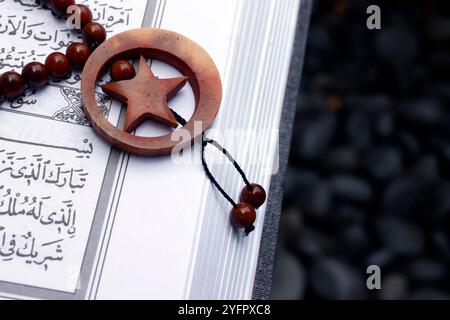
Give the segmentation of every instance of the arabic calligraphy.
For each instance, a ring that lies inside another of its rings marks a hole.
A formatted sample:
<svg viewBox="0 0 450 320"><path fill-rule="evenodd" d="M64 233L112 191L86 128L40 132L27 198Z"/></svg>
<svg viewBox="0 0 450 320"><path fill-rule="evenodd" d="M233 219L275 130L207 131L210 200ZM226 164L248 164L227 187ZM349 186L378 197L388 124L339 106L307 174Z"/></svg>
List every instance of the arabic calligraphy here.
<svg viewBox="0 0 450 320"><path fill-rule="evenodd" d="M0 216L5 216L14 217L21 216L28 217L38 222L42 225L46 226L50 225L57 226L57 230L59 234L64 233L64 232L71 236L75 236L76 226L75 228L76 215L76 211L72 200L67 200L61 201L56 207L51 196L42 197L32 196L24 196L19 193L14 192L10 189L7 189L4 185L0 185Z"/></svg>
<svg viewBox="0 0 450 320"><path fill-rule="evenodd" d="M0 129L0 292L4 282L38 288L72 293L76 291L77 281L68 281L68 277L77 279L84 263L87 250L92 250L97 244L89 242L92 229L104 222L98 207L103 205L112 182L106 175L112 173L116 159L112 157L110 146L102 142L91 129L81 104L80 74L76 72L69 78L58 81L52 80L50 84L39 90L28 89L23 96L11 100L0 98L0 115L3 120ZM43 1L29 0L0 0L0 74L10 70L20 73L26 64L33 61L43 62L48 54L55 50L63 52L72 41L79 41L79 34L65 24L66 19L54 16L51 11L42 7ZM109 33L117 33L141 24L146 1L112 0L81 0L77 3L88 4L93 13L94 20L103 24ZM99 91L96 95L99 110L111 123L118 123L121 107L106 95ZM98 83L110 80L108 75Z"/></svg>
<svg viewBox="0 0 450 320"><path fill-rule="evenodd" d="M22 40L33 40L37 42L39 47L47 47L53 50L60 50L67 47L71 42L73 35L73 31L64 24L62 24L63 28L59 29L48 28L47 21L35 23L31 22L29 16L33 15L33 11L43 9L43 7L35 1L18 1L14 0L15 5L24 7L23 11L26 15L22 14L6 15L0 15L0 34L6 34L10 36L15 36ZM116 26L128 26L130 23L130 14L133 9L124 5L120 6L112 5L106 1L97 3L92 9L93 13L93 21L100 22L110 33ZM0 0L0 4L6 2L11 0Z"/></svg>
<svg viewBox="0 0 450 320"><path fill-rule="evenodd" d="M9 152L6 150L0 150L0 177L6 175L15 180L25 180L28 186L35 182L42 182L49 185L53 185L59 188L70 188L73 194L76 189L83 189L86 183L89 173L82 169L74 169L67 165L66 162L57 163L51 160L46 159L42 154L35 154L31 156L25 156L17 155L16 152ZM78 152L91 154L93 150L92 144L89 144L89 149Z"/></svg>
<svg viewBox="0 0 450 320"><path fill-rule="evenodd" d="M47 271L49 267L49 262L54 261L61 261L64 259L63 254L63 250L61 244L64 242L65 238L60 238L50 242L40 243L38 241L31 231L20 234L9 232L5 226L0 226L0 261L13 261L15 258L23 260L27 264L33 264L43 266L44 270Z"/></svg>

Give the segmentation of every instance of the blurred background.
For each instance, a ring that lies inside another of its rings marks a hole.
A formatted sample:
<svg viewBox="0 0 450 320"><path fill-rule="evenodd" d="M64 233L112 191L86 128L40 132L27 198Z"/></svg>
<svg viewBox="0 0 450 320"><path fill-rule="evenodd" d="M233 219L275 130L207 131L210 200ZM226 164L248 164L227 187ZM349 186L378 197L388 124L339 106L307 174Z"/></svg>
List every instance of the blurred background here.
<svg viewBox="0 0 450 320"><path fill-rule="evenodd" d="M450 233L450 0L428 0L414 1L316 0L312 14L288 171L273 283L272 295L275 299L450 299ZM366 9L371 3L381 7L381 30L368 30ZM368 265L378 265L381 269L381 290L368 290L366 285Z"/></svg>

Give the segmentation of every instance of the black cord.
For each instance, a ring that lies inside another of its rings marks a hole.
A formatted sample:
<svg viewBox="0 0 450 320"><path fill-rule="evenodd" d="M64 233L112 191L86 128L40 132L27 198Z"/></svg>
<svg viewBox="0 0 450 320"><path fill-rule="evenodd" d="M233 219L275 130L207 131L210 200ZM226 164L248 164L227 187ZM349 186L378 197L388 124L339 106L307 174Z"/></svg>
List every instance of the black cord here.
<svg viewBox="0 0 450 320"><path fill-rule="evenodd" d="M253 188L253 187L247 178L244 172L237 162L236 161L227 150L223 147L216 141L208 138L204 138L204 141L214 146L225 155L234 166L241 176L244 182L249 190L250 192Z"/></svg>
<svg viewBox="0 0 450 320"><path fill-rule="evenodd" d="M206 173L206 174L213 184L218 190L231 204L235 209L237 208L237 204L226 192L214 177L211 172L206 161L205 156L205 147L207 146L208 142L204 140L203 139L202 146L202 164ZM201 136L204 138L204 135Z"/></svg>
<svg viewBox="0 0 450 320"><path fill-rule="evenodd" d="M239 165L227 150L214 140L206 138L203 133L202 138L202 164L206 174L212 183L234 208L237 208L237 204L228 194L222 187L215 178L211 172L206 161L205 154L205 149L208 144L212 145L222 152L233 165L237 171L238 171L246 185L249 190L252 190L252 186L241 167ZM187 124L187 121L181 116L173 110L171 109L172 112L178 122L183 126Z"/></svg>
<svg viewBox="0 0 450 320"><path fill-rule="evenodd" d="M187 122L185 119L172 109L170 109L172 113L177 121L177 122L183 126L184 126L188 123Z"/></svg>

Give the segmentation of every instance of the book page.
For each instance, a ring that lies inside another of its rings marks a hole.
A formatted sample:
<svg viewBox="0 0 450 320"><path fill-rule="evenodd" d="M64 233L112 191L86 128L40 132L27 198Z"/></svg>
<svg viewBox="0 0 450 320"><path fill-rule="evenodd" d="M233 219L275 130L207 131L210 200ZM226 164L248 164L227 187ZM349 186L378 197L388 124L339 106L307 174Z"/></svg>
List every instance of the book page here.
<svg viewBox="0 0 450 320"><path fill-rule="evenodd" d="M111 147L98 138L90 126L82 110L80 86L80 73L74 72L70 78L62 81L53 81L47 86L37 91L27 90L24 96L10 101L4 101L0 106L0 217L0 292L20 293L41 298L52 292L73 294L80 290L82 270L87 280L95 255L87 253L96 250L96 237L106 216L106 203L113 187L114 175L119 160L118 153L111 152ZM44 62L47 55L55 51L64 52L71 41L81 41L80 34L67 28L65 19L56 16L48 9L44 9L34 0L0 0L0 41L2 45L0 53L0 74L12 70L20 73L25 64L32 61ZM93 11L94 19L106 27L109 37L119 32L141 26L148 1L139 0L119 0L97 1L84 1ZM102 112L113 124L118 122L121 106L99 90L96 97Z"/></svg>
<svg viewBox="0 0 450 320"><path fill-rule="evenodd" d="M196 144L185 152L182 162L173 157L145 158L132 156L124 158L123 169L119 181L120 188L113 199L114 215L102 244L101 263L98 267L90 298L105 299L238 299L251 299L266 205L257 210L256 230L248 237L244 237L242 230L235 230L230 223L230 203L213 187L201 165L200 147ZM161 28L179 32L196 42L208 52L218 68L223 83L223 97L219 113L207 135L222 144L240 164L252 182L260 183L268 191L272 174L278 171L277 154L278 132L300 0L260 0L256 1L226 0L164 0L159 20ZM208 149L207 154L212 172L230 196L237 201L244 184L233 165L212 149ZM175 111L187 119L195 103L190 88L185 87L170 104ZM166 65L155 61L152 65L153 72L162 77L173 77L178 74ZM138 129L137 135L156 134L153 124L148 123Z"/></svg>

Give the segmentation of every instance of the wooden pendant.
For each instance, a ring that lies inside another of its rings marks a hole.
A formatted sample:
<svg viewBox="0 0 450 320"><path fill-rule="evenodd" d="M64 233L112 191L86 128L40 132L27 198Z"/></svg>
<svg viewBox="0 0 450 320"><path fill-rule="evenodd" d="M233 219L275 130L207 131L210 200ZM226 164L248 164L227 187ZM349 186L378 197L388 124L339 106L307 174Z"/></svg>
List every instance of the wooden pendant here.
<svg viewBox="0 0 450 320"><path fill-rule="evenodd" d="M167 30L146 28L132 30L116 35L100 45L92 54L84 67L81 86L84 109L87 116L94 129L114 147L133 154L145 156L169 155L175 146L184 147L193 143L213 122L219 110L222 97L222 87L219 73L213 61L206 51L191 40L179 34ZM124 130L114 126L101 113L96 101L95 94L98 79L114 61L119 59L140 59L139 70L133 79L110 83L102 86L104 92L127 104L127 111ZM185 85L188 80L194 92L196 106L192 117L183 128L191 136L181 142L170 134L158 137L142 137L131 134L145 119L150 118L174 128L177 127L177 123L167 104L168 100ZM158 79L154 75L143 58L149 58L162 61L178 69L185 76L171 79Z"/></svg>

